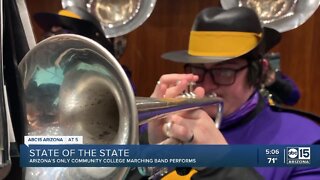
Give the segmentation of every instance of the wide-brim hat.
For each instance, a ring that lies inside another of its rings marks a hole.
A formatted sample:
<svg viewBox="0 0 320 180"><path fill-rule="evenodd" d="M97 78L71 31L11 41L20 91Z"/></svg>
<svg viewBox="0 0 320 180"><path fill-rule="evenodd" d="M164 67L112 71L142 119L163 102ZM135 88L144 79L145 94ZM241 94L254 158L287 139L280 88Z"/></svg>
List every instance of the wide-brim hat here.
<svg viewBox="0 0 320 180"><path fill-rule="evenodd" d="M41 29L46 32L50 32L51 28L54 26L59 26L67 30L70 30L72 33L82 35L89 38L93 39L99 43L107 49L113 54L114 52L114 48L110 40L106 38L104 34L99 21L95 17L85 10L77 7L68 7L65 9L61 10L57 13L41 12L35 14L34 19Z"/></svg>
<svg viewBox="0 0 320 180"><path fill-rule="evenodd" d="M227 10L225 10L219 7L212 7L202 10L196 17L190 35L188 50L169 52L162 55L163 58L177 62L188 63L216 63L240 57L243 57L247 59L255 60L260 58L280 41L281 37L280 33L273 29L261 26L258 16L253 10L245 7L238 7Z"/></svg>

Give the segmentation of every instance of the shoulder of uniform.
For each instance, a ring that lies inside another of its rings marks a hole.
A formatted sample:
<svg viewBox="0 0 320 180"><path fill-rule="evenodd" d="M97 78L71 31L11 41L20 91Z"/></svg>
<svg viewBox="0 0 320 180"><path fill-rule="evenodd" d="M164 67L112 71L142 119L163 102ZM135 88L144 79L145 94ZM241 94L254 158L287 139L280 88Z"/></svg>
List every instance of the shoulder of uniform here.
<svg viewBox="0 0 320 180"><path fill-rule="evenodd" d="M302 116L311 120L319 124L320 126L320 116L319 116L315 114L310 112L304 111L289 107L285 107L280 105L270 105L272 111L277 112L286 112L296 114Z"/></svg>

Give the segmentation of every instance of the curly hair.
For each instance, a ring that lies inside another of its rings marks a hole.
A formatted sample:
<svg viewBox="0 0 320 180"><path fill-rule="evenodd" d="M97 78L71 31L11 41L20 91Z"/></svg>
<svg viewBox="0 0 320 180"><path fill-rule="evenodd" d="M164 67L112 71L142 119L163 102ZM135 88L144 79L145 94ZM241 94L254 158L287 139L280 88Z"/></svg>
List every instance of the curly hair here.
<svg viewBox="0 0 320 180"><path fill-rule="evenodd" d="M263 72L262 59L256 59L254 60L250 59L246 59L248 63L248 73L247 80L249 84L249 85L253 86L257 88L260 88L261 84L263 81Z"/></svg>

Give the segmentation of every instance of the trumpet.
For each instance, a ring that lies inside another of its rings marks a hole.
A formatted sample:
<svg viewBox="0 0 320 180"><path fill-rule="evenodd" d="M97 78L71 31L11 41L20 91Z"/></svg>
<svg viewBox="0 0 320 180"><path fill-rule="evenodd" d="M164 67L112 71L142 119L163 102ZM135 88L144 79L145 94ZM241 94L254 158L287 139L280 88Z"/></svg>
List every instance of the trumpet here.
<svg viewBox="0 0 320 180"><path fill-rule="evenodd" d="M133 91L124 71L118 62L104 47L90 39L82 36L70 34L64 34L51 37L39 43L30 51L27 54L19 64L19 69L24 89L25 100L24 101L27 109L26 124L28 128L27 135L62 135L83 136L83 140L84 144L138 144L138 132L139 124L143 124L151 120L161 118L171 113L184 110L188 110L210 105L216 105L222 107L223 100L217 97L198 98L162 98L162 99L142 97L134 97ZM112 177L117 179L124 178L129 168L87 168L81 167L82 171L90 175L85 177L95 177L96 172L99 171L99 178L105 178ZM27 169L27 177L38 174L31 171L40 171L36 168ZM74 168L61 168L61 170L71 172L75 171ZM222 108L219 109L221 115ZM216 117L221 118L220 114ZM64 177L63 173L59 172Z"/></svg>

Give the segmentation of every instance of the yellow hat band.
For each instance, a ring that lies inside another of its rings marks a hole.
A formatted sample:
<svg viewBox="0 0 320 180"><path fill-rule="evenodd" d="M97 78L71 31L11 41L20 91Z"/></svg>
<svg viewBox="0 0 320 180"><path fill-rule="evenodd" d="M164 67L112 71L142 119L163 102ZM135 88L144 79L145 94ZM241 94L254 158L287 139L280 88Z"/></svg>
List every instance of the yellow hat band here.
<svg viewBox="0 0 320 180"><path fill-rule="evenodd" d="M60 10L58 13L59 15L68 17L73 18L80 19L82 18L78 15L68 10Z"/></svg>
<svg viewBox="0 0 320 180"><path fill-rule="evenodd" d="M261 38L261 34L246 32L235 32L217 31L213 32L205 31L191 31L189 43L189 47L188 54L195 56L207 56L230 57L236 57L244 54L256 47Z"/></svg>

